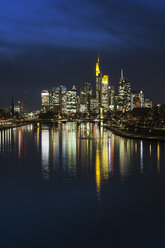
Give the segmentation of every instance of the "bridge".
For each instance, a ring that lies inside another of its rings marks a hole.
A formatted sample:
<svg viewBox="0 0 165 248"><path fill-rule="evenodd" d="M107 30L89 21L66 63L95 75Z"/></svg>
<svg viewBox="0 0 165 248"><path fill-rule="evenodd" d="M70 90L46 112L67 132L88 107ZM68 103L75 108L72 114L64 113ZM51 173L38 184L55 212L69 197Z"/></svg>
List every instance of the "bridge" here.
<svg viewBox="0 0 165 248"><path fill-rule="evenodd" d="M71 119L70 118L66 119L39 119L35 118L37 119L25 119L15 120L17 119L0 120L0 129L8 128L12 128L21 126L31 124L37 125L38 123L40 124L44 124L55 125L59 123L73 122L77 124L78 125L82 124L80 123L85 123L89 122L94 123L99 123L104 121L104 119L93 119L89 118Z"/></svg>

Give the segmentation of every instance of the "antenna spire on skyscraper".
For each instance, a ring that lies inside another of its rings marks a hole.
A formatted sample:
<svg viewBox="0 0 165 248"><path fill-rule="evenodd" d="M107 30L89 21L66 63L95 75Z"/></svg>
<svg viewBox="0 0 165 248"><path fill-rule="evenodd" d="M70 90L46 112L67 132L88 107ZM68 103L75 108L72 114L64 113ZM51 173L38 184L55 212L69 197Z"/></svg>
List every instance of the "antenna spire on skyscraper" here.
<svg viewBox="0 0 165 248"><path fill-rule="evenodd" d="M98 63L99 61L99 51L98 53Z"/></svg>
<svg viewBox="0 0 165 248"><path fill-rule="evenodd" d="M121 71L121 78L124 78L124 72L122 68Z"/></svg>

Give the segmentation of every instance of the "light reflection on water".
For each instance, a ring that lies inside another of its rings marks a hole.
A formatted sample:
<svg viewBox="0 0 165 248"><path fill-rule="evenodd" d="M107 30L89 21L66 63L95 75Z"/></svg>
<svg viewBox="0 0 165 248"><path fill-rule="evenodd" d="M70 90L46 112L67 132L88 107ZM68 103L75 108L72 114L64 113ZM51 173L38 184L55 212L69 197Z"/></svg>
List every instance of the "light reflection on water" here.
<svg viewBox="0 0 165 248"><path fill-rule="evenodd" d="M1 241L3 240L1 247L25 247L102 247L106 246L119 247L135 244L136 247L152 247L152 236L155 240L154 247L161 246L164 236L165 218L164 214L165 200L164 194L165 186L165 169L164 165L165 157L165 142L128 139L114 135L103 127L90 123L78 125L71 122L66 124L60 123L56 126L32 125L0 131L0 178L1 200ZM5 246L8 242L12 246ZM161 233L161 236L155 235Z"/></svg>
<svg viewBox="0 0 165 248"><path fill-rule="evenodd" d="M143 174L151 172L161 174L161 155L164 159L165 150L164 149L164 143L148 141L128 139L114 135L110 131L99 125L90 123L83 123L77 126L75 122L68 122L67 124L59 123L58 126L51 126L41 125L36 127L32 125L13 129L3 130L0 131L0 156L4 156L12 154L19 161L27 161L27 157L31 156L39 158L41 162L41 175L44 180L57 180L56 176L60 176L62 181L71 182L73 179L91 181L95 178L96 192L98 199L100 199L103 185L114 178L119 177L124 182L125 178L134 174ZM153 167L151 162L155 160L155 164Z"/></svg>

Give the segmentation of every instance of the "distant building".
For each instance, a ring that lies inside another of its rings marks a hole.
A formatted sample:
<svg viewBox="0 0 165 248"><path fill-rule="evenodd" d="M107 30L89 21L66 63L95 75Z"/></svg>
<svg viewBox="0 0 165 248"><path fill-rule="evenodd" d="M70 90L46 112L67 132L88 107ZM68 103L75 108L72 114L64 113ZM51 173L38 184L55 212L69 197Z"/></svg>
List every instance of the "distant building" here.
<svg viewBox="0 0 165 248"><path fill-rule="evenodd" d="M52 90L51 95L51 107L54 111L54 112L62 114L67 113L67 90L65 86L61 85L61 86L56 87Z"/></svg>
<svg viewBox="0 0 165 248"><path fill-rule="evenodd" d="M149 99L145 99L145 100L144 104L145 108L152 108L152 101Z"/></svg>
<svg viewBox="0 0 165 248"><path fill-rule="evenodd" d="M91 83L86 82L81 86L80 93L80 112L83 113L89 113L90 111L90 100L92 96L92 88Z"/></svg>
<svg viewBox="0 0 165 248"><path fill-rule="evenodd" d="M21 106L18 105L14 106L14 113L20 113L20 107Z"/></svg>
<svg viewBox="0 0 165 248"><path fill-rule="evenodd" d="M104 109L104 111L108 111L109 107L109 79L108 75L102 75L101 71L100 73L99 62L99 57L98 55L98 59L96 63L96 99L98 103L98 107L101 107L101 105Z"/></svg>
<svg viewBox="0 0 165 248"><path fill-rule="evenodd" d="M84 114L88 113L88 108L87 104L81 104L80 102L80 113L84 113Z"/></svg>
<svg viewBox="0 0 165 248"><path fill-rule="evenodd" d="M73 86L72 90L68 90L67 93L67 113L76 113L77 111L77 95L76 88L77 87Z"/></svg>
<svg viewBox="0 0 165 248"><path fill-rule="evenodd" d="M80 111L80 96L77 96L77 113L81 112Z"/></svg>
<svg viewBox="0 0 165 248"><path fill-rule="evenodd" d="M67 88L64 86L60 86L59 89L59 97L60 109L60 113L63 114L67 113Z"/></svg>
<svg viewBox="0 0 165 248"><path fill-rule="evenodd" d="M55 97L56 99L55 91L54 87L52 87L49 92L49 102L50 110L54 111L55 109Z"/></svg>
<svg viewBox="0 0 165 248"><path fill-rule="evenodd" d="M104 106L104 111L108 111L109 107L109 79L108 75L104 75L102 79L102 83L101 87L102 85L101 92L101 103L100 103L103 108Z"/></svg>
<svg viewBox="0 0 165 248"><path fill-rule="evenodd" d="M115 111L115 90L114 86L110 86L109 89L109 108L111 111Z"/></svg>
<svg viewBox="0 0 165 248"><path fill-rule="evenodd" d="M11 113L13 117L14 114L14 102L13 97L12 95L11 108Z"/></svg>
<svg viewBox="0 0 165 248"><path fill-rule="evenodd" d="M118 96L119 96L118 103L118 110L121 111L130 111L131 109L131 88L130 84L127 80L127 79L124 78L123 74L123 70L121 70L121 75L119 83Z"/></svg>
<svg viewBox="0 0 165 248"><path fill-rule="evenodd" d="M98 106L98 102L96 98L95 97L91 97L90 102L90 112L94 113L98 113L99 111Z"/></svg>
<svg viewBox="0 0 165 248"><path fill-rule="evenodd" d="M43 90L41 93L41 110L44 114L45 113L49 110L49 92L47 90Z"/></svg>
<svg viewBox="0 0 165 248"><path fill-rule="evenodd" d="M135 108L143 108L144 106L144 93L141 89L140 91L132 91L131 94L131 110L133 110Z"/></svg>
<svg viewBox="0 0 165 248"><path fill-rule="evenodd" d="M55 87L54 90L54 111L55 113L59 113L60 111L60 87Z"/></svg>

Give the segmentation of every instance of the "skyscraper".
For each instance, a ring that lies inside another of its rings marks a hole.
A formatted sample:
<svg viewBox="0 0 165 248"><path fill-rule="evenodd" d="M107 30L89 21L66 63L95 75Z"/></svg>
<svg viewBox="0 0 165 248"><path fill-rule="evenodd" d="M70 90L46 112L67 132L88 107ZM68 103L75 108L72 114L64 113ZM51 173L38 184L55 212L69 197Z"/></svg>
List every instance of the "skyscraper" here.
<svg viewBox="0 0 165 248"><path fill-rule="evenodd" d="M49 100L50 110L54 111L55 109L55 91L54 87L52 87L49 92Z"/></svg>
<svg viewBox="0 0 165 248"><path fill-rule="evenodd" d="M115 111L115 90L114 86L110 86L109 93L109 107L111 111Z"/></svg>
<svg viewBox="0 0 165 248"><path fill-rule="evenodd" d="M140 91L131 91L131 110L133 110L133 108L142 107L144 107L144 93L141 89Z"/></svg>
<svg viewBox="0 0 165 248"><path fill-rule="evenodd" d="M68 90L67 93L67 113L76 113L77 111L77 96L76 87L74 86L73 85L72 90Z"/></svg>
<svg viewBox="0 0 165 248"><path fill-rule="evenodd" d="M59 88L59 97L60 109L60 113L63 114L67 113L67 91L66 87L61 85Z"/></svg>
<svg viewBox="0 0 165 248"><path fill-rule="evenodd" d="M101 90L101 101L100 103L103 108L104 106L104 111L107 111L109 108L109 79L108 75L104 75L102 79Z"/></svg>
<svg viewBox="0 0 165 248"><path fill-rule="evenodd" d="M80 93L80 112L85 113L89 113L90 111L90 100L92 96L92 88L91 83L86 82L81 86Z"/></svg>
<svg viewBox="0 0 165 248"><path fill-rule="evenodd" d="M125 80L123 73L123 69L121 69L121 75L119 83L118 94L119 92L118 97L119 95L118 102L118 110L121 111L130 111L131 109L131 88L130 84L127 80L126 78Z"/></svg>
<svg viewBox="0 0 165 248"><path fill-rule="evenodd" d="M101 104L101 89L102 79L102 75L100 71L99 64L99 56L98 54L98 59L96 63L96 99L98 103L98 106L102 105Z"/></svg>
<svg viewBox="0 0 165 248"><path fill-rule="evenodd" d="M41 110L44 114L45 113L49 110L49 92L47 90L43 90L41 93Z"/></svg>
<svg viewBox="0 0 165 248"><path fill-rule="evenodd" d="M102 75L102 73L100 71L99 63L100 59L99 61L99 57L98 55L98 59L96 63L96 99L98 103L98 107L101 107L101 105L104 109L104 111L107 111L109 107L109 79L108 75Z"/></svg>

